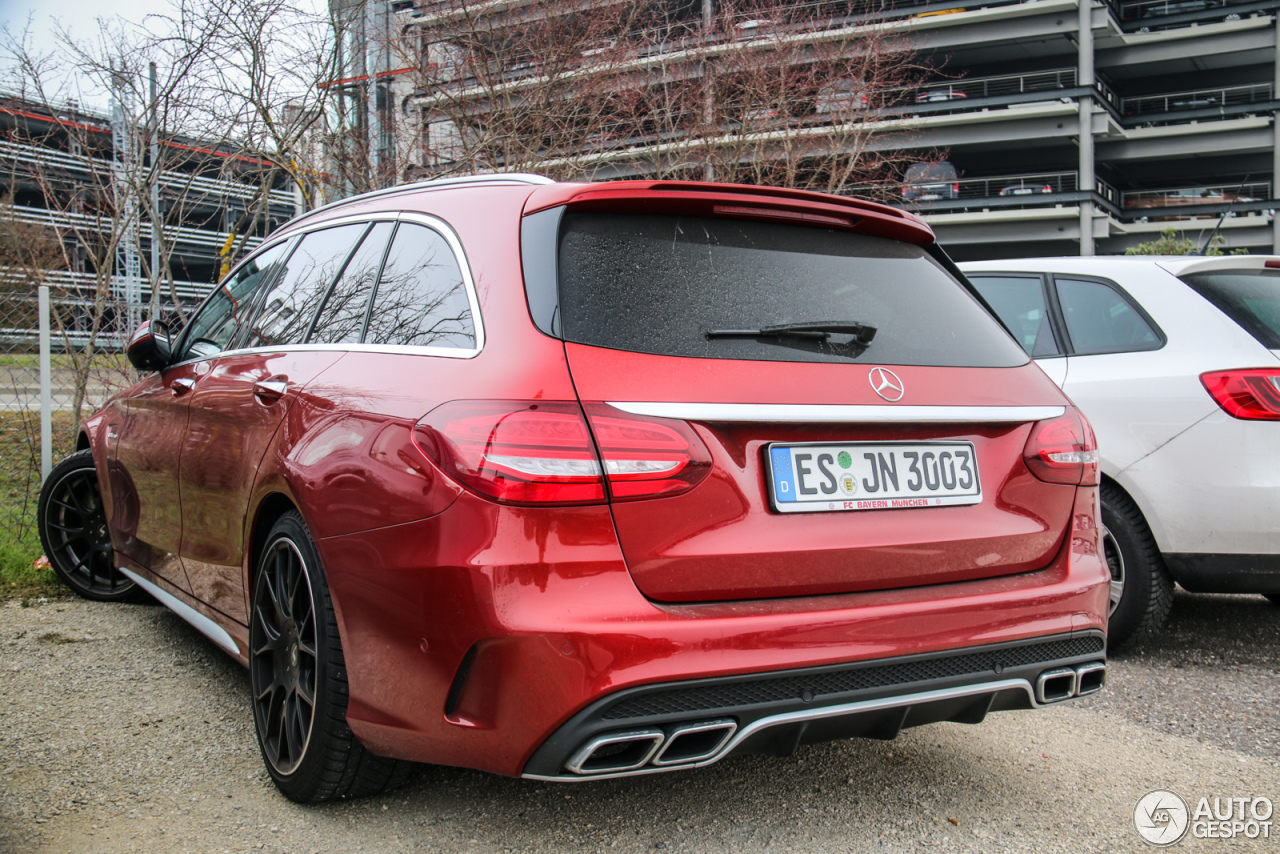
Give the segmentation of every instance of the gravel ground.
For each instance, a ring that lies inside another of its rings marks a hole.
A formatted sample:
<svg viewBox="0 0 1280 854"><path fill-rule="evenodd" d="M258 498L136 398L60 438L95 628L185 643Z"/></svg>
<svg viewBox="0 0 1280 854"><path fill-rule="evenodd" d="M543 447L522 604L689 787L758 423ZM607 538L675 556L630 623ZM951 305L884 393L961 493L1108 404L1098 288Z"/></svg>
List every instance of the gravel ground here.
<svg viewBox="0 0 1280 854"><path fill-rule="evenodd" d="M412 851L465 852L548 851L843 852L912 850L1054 852L1147 850L1131 823L1135 801L1151 789L1167 788L1189 799L1263 795L1279 803L1280 609L1260 598L1178 595L1169 631L1137 653L1113 658L1110 687L1100 697L1039 711L998 713L977 727L949 723L907 731L895 742L851 741L805 748L790 758L741 757L699 771L574 786L527 782L456 769L425 768L411 785L382 797L315 808L298 807L277 794L262 768L252 731L246 671L159 605L106 605L70 600L24 607L13 602L0 605L0 852L35 852ZM1187 840L1178 847L1194 850L1280 850L1280 840Z"/></svg>

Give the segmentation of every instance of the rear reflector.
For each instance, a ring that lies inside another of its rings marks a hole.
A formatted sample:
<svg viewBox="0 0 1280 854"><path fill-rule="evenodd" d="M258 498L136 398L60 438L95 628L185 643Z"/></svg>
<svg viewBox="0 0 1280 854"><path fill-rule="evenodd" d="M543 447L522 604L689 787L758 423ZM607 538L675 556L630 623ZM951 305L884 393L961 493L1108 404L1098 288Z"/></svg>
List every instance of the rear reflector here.
<svg viewBox="0 0 1280 854"><path fill-rule="evenodd" d="M1039 422L1034 426L1024 450L1024 461L1030 471L1040 480L1048 482L1092 486L1098 484L1099 455L1094 434L1087 420L1075 408L1069 408L1063 415L1053 419Z"/></svg>
<svg viewBox="0 0 1280 854"><path fill-rule="evenodd" d="M607 492L615 500L633 500L685 492L705 477L710 465L709 453L687 422L628 415L601 403L589 404L590 429L578 403L570 401L460 401L442 405L416 423L415 444L446 473L472 491L502 503L563 505L603 503Z"/></svg>
<svg viewBox="0 0 1280 854"><path fill-rule="evenodd" d="M1202 384L1220 407L1233 417L1244 420L1280 420L1280 369L1243 369L1229 371L1209 372L1201 375Z"/></svg>

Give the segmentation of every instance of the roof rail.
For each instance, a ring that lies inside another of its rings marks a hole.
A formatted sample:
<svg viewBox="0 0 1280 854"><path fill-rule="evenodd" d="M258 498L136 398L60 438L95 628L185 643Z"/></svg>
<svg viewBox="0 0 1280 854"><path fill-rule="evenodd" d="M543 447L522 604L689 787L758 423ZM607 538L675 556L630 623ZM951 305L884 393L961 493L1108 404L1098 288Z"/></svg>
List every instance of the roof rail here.
<svg viewBox="0 0 1280 854"><path fill-rule="evenodd" d="M555 184L554 180L540 175L525 173L492 173L432 179L412 182L365 193L331 202L295 217L283 224L278 231L316 213L342 206L393 195L427 189L451 188L475 185L504 185L517 184L538 185Z"/></svg>

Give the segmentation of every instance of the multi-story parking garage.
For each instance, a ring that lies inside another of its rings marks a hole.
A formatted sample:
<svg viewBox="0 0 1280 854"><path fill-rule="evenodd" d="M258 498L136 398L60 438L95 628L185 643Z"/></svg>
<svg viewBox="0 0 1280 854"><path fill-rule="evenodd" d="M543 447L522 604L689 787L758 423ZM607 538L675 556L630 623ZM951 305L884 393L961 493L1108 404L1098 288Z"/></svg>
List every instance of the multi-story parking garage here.
<svg viewBox="0 0 1280 854"><path fill-rule="evenodd" d="M1099 4L1072 0L991 1L962 7L947 2L892 6L830 2L797 4L831 12L827 26L786 37L829 41L839 30L871 26L912 34L916 51L936 70L931 79L902 92L892 110L893 144L938 151L956 168L950 188L901 201L924 215L957 258L1017 255L1120 253L1172 226L1201 241L1216 228L1224 247L1269 252L1280 250L1274 219L1274 179L1280 154L1274 121L1279 73L1275 0L1108 0ZM661 47L696 59L724 41L724 33L696 32L698 19L710 23L717 1L672 3L671 17L692 20L685 35ZM382 8L424 44L439 36L444 19L439 2L398 0ZM609 164L616 151L601 151L597 178L634 174L634 153L645 141L627 140L628 165ZM434 82L417 90L417 102L430 108L438 88L463 85L429 56ZM505 77L515 83L541 73L536 55L512 64ZM763 23L758 5L739 24L737 31ZM521 3L481 4L507 13ZM653 65L652 46L636 62ZM851 120L876 120L871 109Z"/></svg>
<svg viewBox="0 0 1280 854"><path fill-rule="evenodd" d="M0 97L0 198L7 221L32 228L25 233L27 242L49 240L50 250L30 254L27 264L49 261L50 269L36 270L0 264L0 291L8 307L0 323L0 334L7 340L34 340L33 314L14 307L34 300L34 279L53 286L57 302L89 306L103 298L138 310L151 303L151 279L142 265L151 255L153 229L141 202L123 206L118 200L138 191L137 182L149 179L147 161L130 172L121 155L119 130L114 135L110 118L72 105L53 106L14 96ZM156 196L161 252L156 279L166 283L160 304L170 306L173 298L190 305L205 294L220 273L232 231L237 231L241 251L257 245L265 234L300 211L302 200L286 189L267 189L264 203L260 164L220 146L196 139L169 137L158 143L163 149ZM67 318L84 318L86 324L104 321L100 307L95 311L70 311ZM84 344L88 330L66 329L65 342L72 345ZM103 282L111 293L100 293Z"/></svg>
<svg viewBox="0 0 1280 854"><path fill-rule="evenodd" d="M954 196L921 204L922 211L957 257L977 258L1013 255L1119 253L1172 225L1203 241L1217 224L1227 247L1269 252L1280 250L1274 219L1273 179L1280 156L1275 127L1277 64L1275 3L1205 0L1113 2L1089 5L1070 0L1037 0L971 8L917 22L926 50L946 55L945 70L960 77L938 87L965 96L926 103L918 119L924 141L947 148L960 176Z"/></svg>

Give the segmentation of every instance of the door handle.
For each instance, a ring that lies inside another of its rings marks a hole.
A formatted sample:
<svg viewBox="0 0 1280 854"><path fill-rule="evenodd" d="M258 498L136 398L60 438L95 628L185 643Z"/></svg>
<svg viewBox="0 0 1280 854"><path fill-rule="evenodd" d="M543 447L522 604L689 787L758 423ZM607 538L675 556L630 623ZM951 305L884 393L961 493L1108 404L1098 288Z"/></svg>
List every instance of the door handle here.
<svg viewBox="0 0 1280 854"><path fill-rule="evenodd" d="M194 378L177 378L171 384L171 390L174 396L182 396L194 388L196 381Z"/></svg>
<svg viewBox="0 0 1280 854"><path fill-rule="evenodd" d="M253 387L253 393L263 404L271 404L283 397L289 387L286 380L270 379L256 382Z"/></svg>

